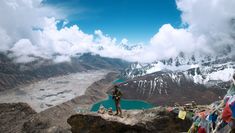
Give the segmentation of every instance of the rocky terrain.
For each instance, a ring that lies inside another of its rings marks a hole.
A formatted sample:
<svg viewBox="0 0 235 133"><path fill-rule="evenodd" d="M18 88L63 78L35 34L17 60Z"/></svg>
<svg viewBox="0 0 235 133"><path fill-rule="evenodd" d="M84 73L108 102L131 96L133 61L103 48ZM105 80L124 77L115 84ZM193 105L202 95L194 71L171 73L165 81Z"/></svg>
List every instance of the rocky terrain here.
<svg viewBox="0 0 235 133"><path fill-rule="evenodd" d="M54 133L59 132L68 132L70 131L70 127L67 122L67 119L72 115L78 113L82 110L89 111L91 105L107 97L106 91L107 92L112 86L112 81L116 79L118 75L118 73L113 72L109 72L105 77L100 80L95 82L86 89L85 94L76 97L68 101L50 108L43 111L39 113L36 113L32 108L26 104L23 105L27 105L26 109L34 111L33 115L28 115L27 119L19 114L13 113L16 112L23 112L25 115L24 110L20 109L23 108L21 104L17 103L13 104L13 105L5 103L0 104L1 105L0 107L5 107L10 109L8 110L3 110L0 112L0 116L2 116L1 122L8 121L15 121L17 126L15 126L12 130L11 127L11 123L7 123L0 125L0 131L5 131L6 133L15 132L25 132L29 133L36 132L41 133L50 132ZM16 108L14 107L20 106L20 108ZM8 113L10 115L4 115ZM18 119L16 118L21 117Z"/></svg>
<svg viewBox="0 0 235 133"><path fill-rule="evenodd" d="M1 90L0 97L0 114L1 120L0 131L9 132L43 133L47 132L54 133L60 132L64 133L71 132L82 132L86 133L93 132L129 132L137 133L154 132L167 133L186 132L191 124L191 119L181 120L177 118L177 113L166 111L166 108L160 107L147 110L134 110L124 111L124 118L120 118L115 116L103 115L90 112L91 105L106 98L111 91L113 83L116 79L125 78L124 82L119 84L121 90L125 99L134 99L146 101L156 106L171 106L176 103L183 104L194 101L198 104L209 104L223 97L229 84L229 81L221 81L210 78L209 82L203 83L209 79L204 76L211 77L216 77L218 73L213 72L228 70L227 65L217 65L206 69L199 67L195 67L188 69L179 70L163 69L158 70L156 66L147 68L146 70L139 66L138 72L144 71L140 75L133 73L135 69L127 70L122 73L121 78L119 72L116 71L121 68L125 68L129 63L116 59L111 59L89 54L85 54L76 58L72 58L70 63L62 63L54 64L47 60L38 60L29 64L16 64L4 55L0 55L0 86ZM22 103L2 103L5 102L20 102L18 101L30 103L29 105ZM184 67L179 62L178 67ZM194 82L196 81L204 81L202 82Z"/></svg>
<svg viewBox="0 0 235 133"><path fill-rule="evenodd" d="M10 132L19 133L58 133L94 133L92 132L101 133L105 132L116 133L122 132L125 133L150 133L154 132L163 133L172 133L183 132L187 131L193 121L188 117L184 120L178 119L178 112L170 112L165 109L167 108L159 107L147 110L133 110L123 111L124 119L117 116L111 116L107 114L100 114L88 112L75 112L71 110L71 106L67 105L65 109L65 104L55 107L54 106L52 110L44 111L50 114L38 114L30 108L27 104L21 103L15 103L13 104L0 104L0 107L5 107L0 110L0 114L1 120L0 130L5 133L12 133ZM54 117L58 115L59 118ZM67 126L63 125L66 123Z"/></svg>
<svg viewBox="0 0 235 133"><path fill-rule="evenodd" d="M224 95L226 91L229 87L231 83L232 76L234 72L235 66L235 58L231 56L225 54L220 56L204 56L196 55L188 56L181 52L179 55L173 58L162 60L156 60L155 62L147 63L143 63L137 62L133 63L121 73L121 76L126 82L120 84L122 90L125 98L130 99L140 99L151 103L157 106L160 105L172 105L176 102L180 104L184 104L189 102L194 101L199 104L209 104L214 101L218 100Z"/></svg>
<svg viewBox="0 0 235 133"><path fill-rule="evenodd" d="M58 127L62 127L66 129L69 129L69 125L67 123L67 118L73 114L81 112L89 112L92 105L93 104L107 97L107 96L106 92L113 86L112 83L113 80L116 79L116 78L118 74L116 73L109 73L102 79L98 81L93 83L92 85L88 87L84 95L76 97L64 103L48 109L37 114L38 117L41 118L47 118L50 123L53 123L53 125Z"/></svg>
<svg viewBox="0 0 235 133"><path fill-rule="evenodd" d="M28 104L24 103L3 103L1 104L0 105L0 131L3 133L20 133L24 123L31 119L36 113Z"/></svg>
<svg viewBox="0 0 235 133"><path fill-rule="evenodd" d="M28 63L16 63L15 64L14 59L8 57L8 53L0 53L0 91L2 91L14 88L19 85L23 85L27 84L44 79L68 74L73 73L91 70L98 70L102 69L115 70L119 70L128 66L129 64L128 62L118 59L114 59L102 57L98 55L94 55L90 53L88 53L71 58L70 62L55 63L51 60L41 59L39 58L38 60Z"/></svg>
<svg viewBox="0 0 235 133"><path fill-rule="evenodd" d="M29 84L19 86L13 89L7 90L3 92L0 93L0 103L4 103L23 102L28 103L32 108L38 112L39 112L54 106L70 100L74 98L85 94L86 89L93 83L100 80L101 79L103 79L105 75L110 72L107 70L89 70L91 71L83 72L79 72L77 73L60 76L50 78Z"/></svg>
<svg viewBox="0 0 235 133"><path fill-rule="evenodd" d="M116 116L110 116L107 114L102 115L102 114L76 114L71 116L68 120L68 123L72 126L71 131L74 133L95 133L93 132L100 133L108 132L111 133L154 133L152 132L161 133L171 133L186 132L189 128L191 125L191 120L187 118L184 120L177 118L178 113L171 112L167 112L164 108L160 107L156 108L155 108L147 110L141 111L143 110L135 110L125 111L124 114L124 118L120 118Z"/></svg>
<svg viewBox="0 0 235 133"><path fill-rule="evenodd" d="M222 89L218 87L206 87L205 85L199 84L194 83L191 79L189 79L181 72L164 71L160 71L154 73L141 76L128 80L126 82L119 84L120 88L123 93L123 97L127 99L140 99L146 101L155 105L156 106L162 105L163 106L168 105L172 106L176 103L183 104L188 103L194 101L199 104L209 104L213 102L214 101L219 100L219 98L224 96L226 89ZM210 98L207 97L210 96Z"/></svg>

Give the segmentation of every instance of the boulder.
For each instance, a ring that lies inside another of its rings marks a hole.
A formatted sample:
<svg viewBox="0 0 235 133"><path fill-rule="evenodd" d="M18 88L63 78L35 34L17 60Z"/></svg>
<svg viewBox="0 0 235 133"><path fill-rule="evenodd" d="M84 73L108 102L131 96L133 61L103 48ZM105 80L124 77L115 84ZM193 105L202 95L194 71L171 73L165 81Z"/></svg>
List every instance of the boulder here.
<svg viewBox="0 0 235 133"><path fill-rule="evenodd" d="M117 116L111 116L107 114L98 114L94 113L80 114L76 114L71 116L67 121L70 125L71 127L71 131L74 133L94 133L92 132L101 133L107 132L112 133L120 133L118 132L127 133L146 133L151 132L164 133L168 133L187 132L187 131L190 127L192 123L192 121L191 120L187 118L184 120L177 118L178 114L173 112L169 112L164 109L165 108L160 107L148 110L138 110L140 111L134 110L124 111L124 116L125 117L121 118Z"/></svg>

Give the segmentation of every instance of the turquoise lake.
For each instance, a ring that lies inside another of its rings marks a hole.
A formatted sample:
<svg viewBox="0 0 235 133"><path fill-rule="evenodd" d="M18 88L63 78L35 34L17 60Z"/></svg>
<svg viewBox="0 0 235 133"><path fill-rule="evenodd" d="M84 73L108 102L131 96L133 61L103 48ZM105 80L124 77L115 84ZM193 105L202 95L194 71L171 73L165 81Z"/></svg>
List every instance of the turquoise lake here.
<svg viewBox="0 0 235 133"><path fill-rule="evenodd" d="M135 109L137 110L140 109L138 110L143 109L147 109L155 107L153 105L143 101L135 100L129 100L121 99L121 108L126 110ZM113 102L112 96L109 95L108 99L101 101L97 103L92 106L91 111L96 112L97 112L101 104L107 109L111 107L112 107L113 112L114 111L116 110L114 100Z"/></svg>
<svg viewBox="0 0 235 133"><path fill-rule="evenodd" d="M113 84L125 82L125 80L123 79L118 79L112 82Z"/></svg>

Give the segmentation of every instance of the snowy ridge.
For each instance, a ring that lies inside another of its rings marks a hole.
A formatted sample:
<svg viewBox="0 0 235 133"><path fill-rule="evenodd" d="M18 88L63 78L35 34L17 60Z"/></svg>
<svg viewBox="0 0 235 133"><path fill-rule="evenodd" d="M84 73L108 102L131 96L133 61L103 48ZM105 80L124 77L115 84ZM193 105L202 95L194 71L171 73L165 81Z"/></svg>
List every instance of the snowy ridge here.
<svg viewBox="0 0 235 133"><path fill-rule="evenodd" d="M168 88L172 86L169 84L176 84L177 86L181 86L181 82L184 82L186 78L184 74L183 73L173 72L165 72L163 73L156 73L150 74L147 78L134 80L135 81L131 81L134 86L136 87L136 91L141 94L151 96L155 94L161 94L168 95L167 87ZM124 86L128 85L128 83L125 83Z"/></svg>
<svg viewBox="0 0 235 133"><path fill-rule="evenodd" d="M183 72L187 75L192 78L195 83L204 84L220 82L227 82L231 80L232 78L232 76L235 71L234 72L235 67L235 63L233 62L227 62L229 63L220 64L216 64L209 66L201 66L193 69L192 68L190 73L190 70Z"/></svg>
<svg viewBox="0 0 235 133"><path fill-rule="evenodd" d="M194 83L199 84L214 84L222 82L226 82L230 81L234 72L235 67L235 63L231 58L225 57L214 57L214 58L207 56L209 57L199 57L195 58L195 56L190 57L190 58L186 57L182 55L172 59L156 61L152 63L147 63L143 64L138 62L131 64L131 66L127 69L125 71L122 75L126 78L129 79L133 79L133 78L142 76L156 72L162 71L165 72L167 71L180 72L184 73L186 77L194 81ZM173 79L177 79L173 76L172 77Z"/></svg>

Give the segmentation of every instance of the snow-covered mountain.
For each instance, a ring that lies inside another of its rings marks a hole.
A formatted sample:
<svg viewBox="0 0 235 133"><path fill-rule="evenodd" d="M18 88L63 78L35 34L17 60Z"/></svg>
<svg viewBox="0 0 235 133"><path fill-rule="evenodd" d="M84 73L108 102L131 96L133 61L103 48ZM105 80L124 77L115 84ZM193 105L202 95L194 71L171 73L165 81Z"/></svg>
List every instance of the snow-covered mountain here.
<svg viewBox="0 0 235 133"><path fill-rule="evenodd" d="M166 60L161 60L150 63L140 63L136 62L132 64L122 73L122 77L126 79L125 82L120 84L120 88L123 93L125 98L130 99L139 99L150 102L155 105L172 105L176 102L180 104L184 104L188 102L194 101L199 104L208 104L219 99L225 95L226 90L230 85L233 73L235 72L235 62L233 58L228 56L213 57L209 56L205 57L195 56L188 57L182 54L177 57ZM208 95L210 97L208 100Z"/></svg>
<svg viewBox="0 0 235 133"><path fill-rule="evenodd" d="M188 78L194 81L194 83L208 85L214 85L219 83L226 82L230 81L234 72L235 68L235 62L233 58L228 56L214 57L207 56L207 57L194 56L188 57L181 53L180 55L175 58L171 58L167 60L161 60L150 63L140 63L136 62L130 65L130 67L125 70L122 74L123 77L127 79L132 79L136 77L142 76L156 72L162 71L164 72L168 71L177 72L182 72Z"/></svg>
<svg viewBox="0 0 235 133"><path fill-rule="evenodd" d="M171 106L175 104L175 103L184 104L194 101L199 104L208 104L214 101L219 100L219 98L223 97L226 91L225 89L221 89L221 87L217 86L207 86L200 84L194 83L189 76L182 72L164 71L159 71L153 73L142 76L136 77L135 78L126 80L124 83L120 83L119 86L121 90L123 93L123 97L127 99L134 99L143 100L153 104L157 106L162 105L164 106L169 105ZM210 96L210 98L207 97Z"/></svg>

